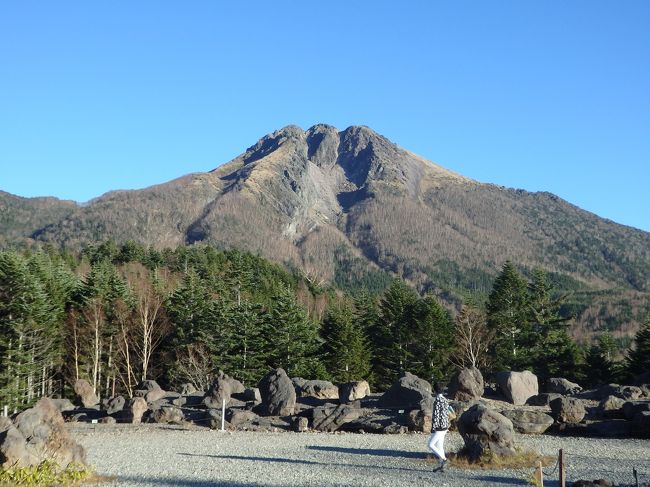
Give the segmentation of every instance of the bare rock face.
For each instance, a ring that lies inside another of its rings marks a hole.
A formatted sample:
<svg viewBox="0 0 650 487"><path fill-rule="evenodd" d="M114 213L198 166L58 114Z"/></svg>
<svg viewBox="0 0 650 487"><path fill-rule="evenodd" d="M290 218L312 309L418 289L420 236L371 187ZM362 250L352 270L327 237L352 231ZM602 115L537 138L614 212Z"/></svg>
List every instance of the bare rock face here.
<svg viewBox="0 0 650 487"><path fill-rule="evenodd" d="M69 436L64 425L64 420L56 405L48 398L42 398L35 406L20 413L13 422L4 419L0 427L0 464L4 469L13 466L24 467L35 466L47 460L53 461L63 469L72 463L79 464L86 464L85 449Z"/></svg>
<svg viewBox="0 0 650 487"><path fill-rule="evenodd" d="M551 401L550 405L553 417L560 423L579 423L584 419L586 412L583 402L579 399L568 397L562 397Z"/></svg>
<svg viewBox="0 0 650 487"><path fill-rule="evenodd" d="M471 459L478 459L485 453L490 452L497 455L508 456L516 453L514 440L515 436L513 422L501 414L482 405L476 404L462 414L458 421L458 429L465 443L465 450Z"/></svg>
<svg viewBox="0 0 650 487"><path fill-rule="evenodd" d="M362 381L355 381L339 384L338 389L338 396L341 403L346 403L356 401L364 398L371 393L369 383L363 379Z"/></svg>
<svg viewBox="0 0 650 487"><path fill-rule="evenodd" d="M74 391L82 405L87 408L89 408L98 404L99 404L99 398L98 398L89 382L84 379L80 379L75 382L74 387Z"/></svg>
<svg viewBox="0 0 650 487"><path fill-rule="evenodd" d="M501 412L501 414L511 420L515 431L524 434L543 434L554 422L553 418L547 414L537 411L533 411L515 410L505 410Z"/></svg>
<svg viewBox="0 0 650 487"><path fill-rule="evenodd" d="M469 368L464 368L455 373L450 382L449 387L449 394L450 398L461 401L467 401L480 399L482 396L485 388L483 376L478 368L473 367Z"/></svg>
<svg viewBox="0 0 650 487"><path fill-rule="evenodd" d="M129 421L133 424L140 424L142 420L143 415L148 409L148 405L146 400L142 397L134 397L129 403L127 407L129 415Z"/></svg>
<svg viewBox="0 0 650 487"><path fill-rule="evenodd" d="M378 402L379 407L396 407L428 409L428 403L432 403L432 393L431 385L426 381L406 371L391 387L391 388L382 395Z"/></svg>
<svg viewBox="0 0 650 487"><path fill-rule="evenodd" d="M508 400L515 405L524 405L529 397L536 396L539 392L539 387L537 377L530 371L517 372L511 371L504 371L496 374L496 380L499 388Z"/></svg>
<svg viewBox="0 0 650 487"><path fill-rule="evenodd" d="M292 415L294 411L296 403L296 395L293 383L282 368L278 368L267 373L260 381L258 385L262 399L262 403L260 409L264 416L285 416Z"/></svg>

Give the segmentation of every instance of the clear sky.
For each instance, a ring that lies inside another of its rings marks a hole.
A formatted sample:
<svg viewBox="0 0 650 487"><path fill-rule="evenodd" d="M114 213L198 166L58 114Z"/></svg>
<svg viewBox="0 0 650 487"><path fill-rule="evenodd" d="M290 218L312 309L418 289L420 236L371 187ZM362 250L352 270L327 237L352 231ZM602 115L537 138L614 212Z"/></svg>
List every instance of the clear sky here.
<svg viewBox="0 0 650 487"><path fill-rule="evenodd" d="M646 1L401 1L260 1L222 2L217 1L41 2L3 0L0 4L0 189L23 196L50 195L83 202L112 189L141 188L189 173L210 170L238 155L265 134L292 123L306 128L321 121L342 128L356 124L368 125L396 143L450 169L477 180L533 191L550 191L600 216L650 231L650 3Z"/></svg>

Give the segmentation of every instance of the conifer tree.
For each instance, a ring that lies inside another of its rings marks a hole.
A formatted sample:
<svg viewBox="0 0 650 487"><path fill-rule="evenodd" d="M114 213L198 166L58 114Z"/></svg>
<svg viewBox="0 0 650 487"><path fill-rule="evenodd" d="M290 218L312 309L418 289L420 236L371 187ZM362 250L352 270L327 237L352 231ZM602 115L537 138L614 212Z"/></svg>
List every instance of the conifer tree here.
<svg viewBox="0 0 650 487"><path fill-rule="evenodd" d="M333 379L340 382L346 382L354 380L368 380L371 368L370 354L370 344L360 324L355 318L355 313L349 303L344 302L331 307L328 312L323 324L323 332L325 341L326 359L326 365Z"/></svg>
<svg viewBox="0 0 650 487"><path fill-rule="evenodd" d="M429 296L418 301L415 305L413 313L413 327L411 331L414 337L412 348L412 364L409 371L428 380L441 380L447 377L450 370L449 365L449 357L453 347L453 325L450 315L434 297Z"/></svg>
<svg viewBox="0 0 650 487"><path fill-rule="evenodd" d="M628 350L627 369L628 374L632 376L650 371L650 316L649 316L636 334L634 339L633 346Z"/></svg>

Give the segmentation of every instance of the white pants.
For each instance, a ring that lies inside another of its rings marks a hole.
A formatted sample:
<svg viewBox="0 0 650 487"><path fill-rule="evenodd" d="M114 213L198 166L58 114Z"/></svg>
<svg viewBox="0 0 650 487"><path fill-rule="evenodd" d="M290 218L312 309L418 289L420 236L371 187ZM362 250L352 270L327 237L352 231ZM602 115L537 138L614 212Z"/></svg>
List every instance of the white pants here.
<svg viewBox="0 0 650 487"><path fill-rule="evenodd" d="M435 431L431 436L429 440L428 446L431 451L441 460L447 460L444 451L444 440L447 430L441 431Z"/></svg>

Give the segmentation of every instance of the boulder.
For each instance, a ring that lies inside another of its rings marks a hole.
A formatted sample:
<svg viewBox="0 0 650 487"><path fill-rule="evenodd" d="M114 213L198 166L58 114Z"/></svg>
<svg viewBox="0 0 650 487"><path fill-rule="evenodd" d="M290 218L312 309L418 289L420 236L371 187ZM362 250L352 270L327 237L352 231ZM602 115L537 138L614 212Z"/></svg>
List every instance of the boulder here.
<svg viewBox="0 0 650 487"><path fill-rule="evenodd" d="M68 433L65 426L63 417L55 404L48 398L41 398L33 408L28 409L17 415L13 422L4 421L4 430L0 434L0 466L4 468L36 466L45 461L51 461L64 468L71 464L85 464L86 460L85 450Z"/></svg>
<svg viewBox="0 0 650 487"><path fill-rule="evenodd" d="M298 397L311 397L319 399L339 399L339 394L338 387L328 381L316 380L309 380L302 382L301 386L296 386L296 393Z"/></svg>
<svg viewBox="0 0 650 487"><path fill-rule="evenodd" d="M490 452L495 455L508 456L515 454L515 435L513 423L503 415L480 404L476 404L461 415L457 423L459 432L465 443L464 451L470 459L476 460L486 453Z"/></svg>
<svg viewBox="0 0 650 487"><path fill-rule="evenodd" d="M461 401L468 401L478 399L480 399L483 395L485 387L483 377L479 369L473 367L461 369L454 374L449 385L449 394L450 398Z"/></svg>
<svg viewBox="0 0 650 487"><path fill-rule="evenodd" d="M78 379L74 385L74 391L81 405L86 408L94 406L100 403L99 399L90 383L84 379Z"/></svg>
<svg viewBox="0 0 650 487"><path fill-rule="evenodd" d="M98 420L100 422L98 423L107 424L116 424L117 422L116 418L115 418L111 416L106 416Z"/></svg>
<svg viewBox="0 0 650 487"><path fill-rule="evenodd" d="M586 414L586 410L583 402L579 399L571 397L561 397L551 401L550 406L552 415L557 422L562 423L580 423L584 418Z"/></svg>
<svg viewBox="0 0 650 487"><path fill-rule="evenodd" d="M222 411L215 409L208 409L206 412L204 417L201 422L203 426L207 426L206 425L212 429L216 429L220 430L222 426ZM230 425L227 421L223 421L224 429L229 429Z"/></svg>
<svg viewBox="0 0 650 487"><path fill-rule="evenodd" d="M432 392L431 385L426 381L408 372L404 372L402 376L379 398L378 405L381 408L386 408L399 407L407 409L421 409L426 411L432 407Z"/></svg>
<svg viewBox="0 0 650 487"><path fill-rule="evenodd" d="M142 397L149 403L157 401L165 397L166 393L158 384L155 380L144 380L137 386L133 393L135 397Z"/></svg>
<svg viewBox="0 0 650 487"><path fill-rule="evenodd" d="M564 395L572 395L578 393L582 391L582 387L575 383L568 380L564 378L550 378L547 383L546 392L551 393L558 393Z"/></svg>
<svg viewBox="0 0 650 487"><path fill-rule="evenodd" d="M252 402L256 404L258 404L262 402L261 394L259 388L247 388L242 394L242 398L246 401Z"/></svg>
<svg viewBox="0 0 650 487"><path fill-rule="evenodd" d="M609 420L591 422L587 424L585 434L590 437L605 438L628 438L633 434L631 422L619 419L611 419Z"/></svg>
<svg viewBox="0 0 650 487"><path fill-rule="evenodd" d="M625 419L631 420L640 412L646 411L650 411L650 401L645 400L635 401L628 401L624 403L622 409Z"/></svg>
<svg viewBox="0 0 650 487"><path fill-rule="evenodd" d="M183 413L181 409L173 406L163 406L152 413L152 417L153 421L157 423L176 424L182 424L185 418Z"/></svg>
<svg viewBox="0 0 650 487"><path fill-rule="evenodd" d="M56 398L58 399L50 399L60 412L66 412L74 410L75 408L74 404L68 399L60 399Z"/></svg>
<svg viewBox="0 0 650 487"><path fill-rule="evenodd" d="M616 396L610 396L600 401L598 408L599 416L612 419L624 417L623 410L623 405L625 404L625 400Z"/></svg>
<svg viewBox="0 0 650 487"><path fill-rule="evenodd" d="M554 422L553 418L547 414L537 411L532 411L518 410L514 409L501 411L501 414L512 421L513 426L516 431L523 434L543 434Z"/></svg>
<svg viewBox="0 0 650 487"><path fill-rule="evenodd" d="M296 432L307 432L308 430L308 419L305 417L295 417L293 422L292 423L293 430Z"/></svg>
<svg viewBox="0 0 650 487"><path fill-rule="evenodd" d="M524 405L529 398L538 394L539 390L537 377L530 371L517 372L511 371L504 371L496 374L496 380L499 388L508 400L515 405Z"/></svg>
<svg viewBox="0 0 650 487"><path fill-rule="evenodd" d="M220 409L223 405L224 400L227 407L230 403L232 392L231 382L228 376L219 371L219 375L214 380L207 392L203 401L203 404L209 408Z"/></svg>
<svg viewBox="0 0 650 487"><path fill-rule="evenodd" d="M362 381L353 381L339 384L338 389L338 395L340 403L348 403L362 399L371 394L369 383L363 379Z"/></svg>
<svg viewBox="0 0 650 487"><path fill-rule="evenodd" d="M526 405L535 406L548 406L552 400L563 396L557 393L542 393L534 396L529 397L526 401Z"/></svg>
<svg viewBox="0 0 650 487"><path fill-rule="evenodd" d="M180 392L181 396L184 396L192 394L196 392L197 392L197 388L191 383L184 383L180 385Z"/></svg>
<svg viewBox="0 0 650 487"><path fill-rule="evenodd" d="M118 395L108 400L106 404L106 410L107 414L111 415L122 411L126 403L125 397Z"/></svg>
<svg viewBox="0 0 650 487"><path fill-rule="evenodd" d="M400 421L400 418L392 414L388 414L384 411L362 410L358 419L349 422L342 425L339 431L345 431L365 433L376 433L380 434L384 433L391 434L400 433L408 430L408 426Z"/></svg>
<svg viewBox="0 0 650 487"><path fill-rule="evenodd" d="M130 400L126 407L127 417L128 422L135 424L139 424L142 422L142 418L144 414L148 409L148 405L146 400L142 397L135 397Z"/></svg>
<svg viewBox="0 0 650 487"><path fill-rule="evenodd" d="M322 407L314 408L313 415L312 426L314 430L328 432L333 432L338 430L344 424L355 420L360 417L361 410L343 404L334 408Z"/></svg>
<svg viewBox="0 0 650 487"><path fill-rule="evenodd" d="M258 415L251 411L245 410L229 410L226 417L228 421L232 426L236 427L242 424L246 423L250 423L259 419Z"/></svg>
<svg viewBox="0 0 650 487"><path fill-rule="evenodd" d="M428 414L424 411L418 409L409 411L407 418L407 424L410 431L429 433L432 431L432 418L430 413Z"/></svg>
<svg viewBox="0 0 650 487"><path fill-rule="evenodd" d="M258 385L262 400L260 407L262 414L268 416L285 416L292 415L294 411L296 403L296 395L293 383L284 370L280 368L270 371L261 379Z"/></svg>

